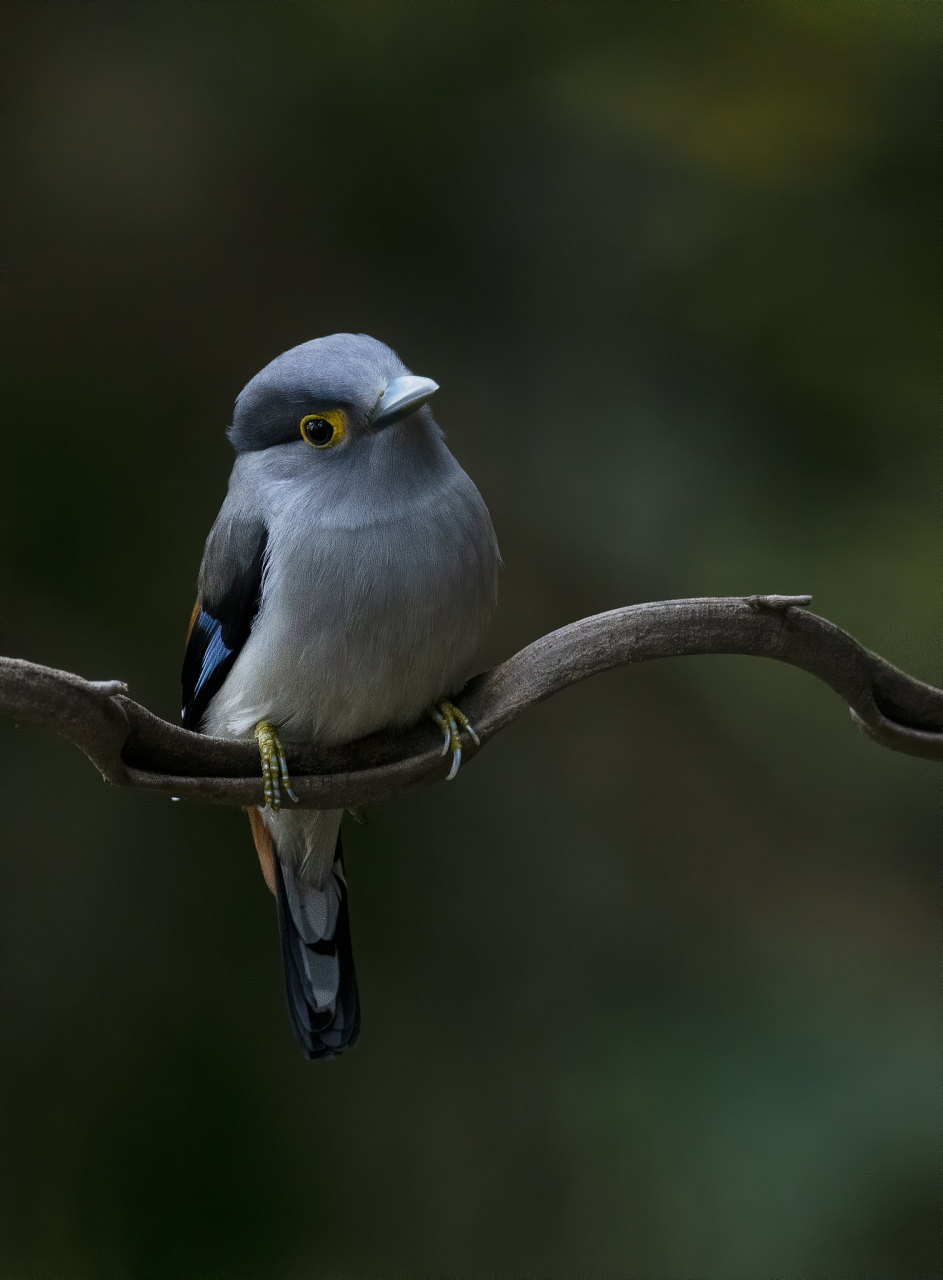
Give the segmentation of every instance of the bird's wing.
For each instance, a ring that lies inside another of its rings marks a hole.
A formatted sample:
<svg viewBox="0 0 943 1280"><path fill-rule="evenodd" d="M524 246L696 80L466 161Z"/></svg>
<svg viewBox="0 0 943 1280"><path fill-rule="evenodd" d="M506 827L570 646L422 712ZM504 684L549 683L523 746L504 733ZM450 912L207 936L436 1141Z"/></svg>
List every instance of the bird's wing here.
<svg viewBox="0 0 943 1280"><path fill-rule="evenodd" d="M199 577L199 596L192 614L182 672L183 727L198 731L210 700L220 688L248 637L259 607L267 539L265 524L259 516L251 516L232 508L228 498L208 538Z"/></svg>

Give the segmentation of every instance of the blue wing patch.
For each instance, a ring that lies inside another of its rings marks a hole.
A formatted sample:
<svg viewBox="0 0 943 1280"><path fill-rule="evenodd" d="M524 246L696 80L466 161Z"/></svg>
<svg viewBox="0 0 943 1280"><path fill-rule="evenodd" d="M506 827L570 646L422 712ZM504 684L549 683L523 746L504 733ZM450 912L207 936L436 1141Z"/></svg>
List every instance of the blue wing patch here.
<svg viewBox="0 0 943 1280"><path fill-rule="evenodd" d="M238 652L224 643L222 623L201 608L194 620L187 647L182 674L183 692L183 722L186 729L198 730L210 700L220 688L235 660Z"/></svg>
<svg viewBox="0 0 943 1280"><path fill-rule="evenodd" d="M225 590L216 592L216 597L208 603L198 601L193 614L182 671L183 721L185 728L198 731L210 701L221 687L249 635L259 608L264 559L267 539L263 531L252 559L239 575L232 577Z"/></svg>

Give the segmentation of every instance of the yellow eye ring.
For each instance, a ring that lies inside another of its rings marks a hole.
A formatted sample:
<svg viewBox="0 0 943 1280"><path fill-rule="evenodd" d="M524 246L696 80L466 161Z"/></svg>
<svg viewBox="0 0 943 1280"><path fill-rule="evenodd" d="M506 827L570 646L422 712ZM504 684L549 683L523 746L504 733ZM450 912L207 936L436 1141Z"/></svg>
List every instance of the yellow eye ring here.
<svg viewBox="0 0 943 1280"><path fill-rule="evenodd" d="M342 410L328 410L313 414L306 415L300 422L300 434L307 444L313 448L322 450L334 447L343 439L347 432L346 417Z"/></svg>

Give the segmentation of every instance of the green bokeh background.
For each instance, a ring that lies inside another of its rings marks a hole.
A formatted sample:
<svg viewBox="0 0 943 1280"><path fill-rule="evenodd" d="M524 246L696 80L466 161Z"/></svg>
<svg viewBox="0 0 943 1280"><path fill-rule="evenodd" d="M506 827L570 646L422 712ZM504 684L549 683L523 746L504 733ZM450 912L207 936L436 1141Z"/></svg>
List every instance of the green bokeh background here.
<svg viewBox="0 0 943 1280"><path fill-rule="evenodd" d="M937 683L938 6L912 3L8 5L3 11L7 329L0 506L0 651L99 678L125 678L135 699L175 719L181 651L203 542L224 493L232 452L222 433L243 382L283 348L337 329L371 332L440 384L436 415L491 508L507 567L484 667L572 619L642 599L810 591L814 608L911 673ZM938 1266L939 968L935 766L884 752L856 733L839 699L800 671L742 658L701 658L614 672L567 691L511 727L456 781L379 810L345 836L365 1030L355 1053L326 1065L303 1062L286 1027L275 922L243 816L106 788L77 750L52 734L2 721L0 1274L21 1277L472 1275L932 1275Z"/></svg>

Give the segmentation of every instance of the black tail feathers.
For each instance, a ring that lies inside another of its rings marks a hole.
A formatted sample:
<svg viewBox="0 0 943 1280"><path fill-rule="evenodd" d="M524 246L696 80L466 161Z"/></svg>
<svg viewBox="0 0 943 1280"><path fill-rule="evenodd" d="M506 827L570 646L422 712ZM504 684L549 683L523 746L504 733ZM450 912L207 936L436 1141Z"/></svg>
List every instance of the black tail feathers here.
<svg viewBox="0 0 943 1280"><path fill-rule="evenodd" d="M295 1039L307 1059L332 1057L355 1045L360 1029L359 999L352 952L341 840L338 834L331 880L323 890L313 890L303 885L281 863L276 850L274 859L278 914L290 1022Z"/></svg>

